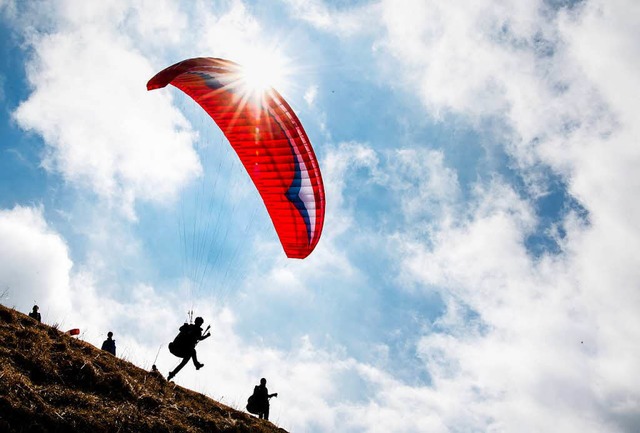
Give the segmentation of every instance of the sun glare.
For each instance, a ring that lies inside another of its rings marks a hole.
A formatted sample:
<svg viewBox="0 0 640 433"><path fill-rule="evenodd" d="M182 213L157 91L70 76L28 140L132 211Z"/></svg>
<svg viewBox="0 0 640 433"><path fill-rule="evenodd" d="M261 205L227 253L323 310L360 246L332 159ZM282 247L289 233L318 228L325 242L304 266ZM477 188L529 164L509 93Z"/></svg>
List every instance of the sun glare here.
<svg viewBox="0 0 640 433"><path fill-rule="evenodd" d="M246 88L247 93L253 97L262 97L266 91L272 87L282 94L287 86L287 78L288 72L286 59L275 50L264 50L262 51L254 51L249 55L243 57L239 62L242 66L240 78Z"/></svg>

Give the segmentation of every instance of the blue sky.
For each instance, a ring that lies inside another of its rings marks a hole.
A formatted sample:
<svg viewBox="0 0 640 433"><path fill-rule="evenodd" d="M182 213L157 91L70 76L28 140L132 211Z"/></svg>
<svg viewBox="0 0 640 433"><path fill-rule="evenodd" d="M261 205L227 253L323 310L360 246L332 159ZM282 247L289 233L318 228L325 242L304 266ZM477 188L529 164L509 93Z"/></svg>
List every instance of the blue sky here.
<svg viewBox="0 0 640 433"><path fill-rule="evenodd" d="M483 0L471 2L283 0L271 3L239 1L175 1L27 2L0 0L0 281L2 303L27 312L36 300L47 323L82 328L84 339L99 346L107 331L114 331L120 356L148 369L154 361L165 373L177 363L165 348L191 308L213 327L213 337L197 347L204 370L184 369L175 381L240 409L261 376L279 396L272 404L272 421L295 432L637 431L640 425L640 383L637 377L640 297L637 251L640 242L638 94L640 8L632 1L532 2ZM145 82L161 69L185 58L209 55L246 63L268 54L265 70L281 61L287 73L278 86L302 122L318 156L326 188L327 214L322 238L313 254L303 261L286 259L257 193L216 125L190 100L173 87L147 92Z"/></svg>

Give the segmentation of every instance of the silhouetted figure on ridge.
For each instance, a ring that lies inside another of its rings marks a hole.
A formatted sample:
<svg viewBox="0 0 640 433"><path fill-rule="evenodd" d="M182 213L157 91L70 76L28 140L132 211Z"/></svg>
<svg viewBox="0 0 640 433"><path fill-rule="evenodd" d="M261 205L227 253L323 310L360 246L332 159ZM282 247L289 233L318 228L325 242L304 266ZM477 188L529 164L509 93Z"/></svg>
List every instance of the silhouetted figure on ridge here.
<svg viewBox="0 0 640 433"><path fill-rule="evenodd" d="M39 309L38 305L34 305L32 311L28 314L29 316L30 317L38 321L39 322L41 322L41 315L38 311Z"/></svg>
<svg viewBox="0 0 640 433"><path fill-rule="evenodd" d="M164 378L160 372L155 364L153 364L150 372L148 373L150 374L159 378L165 379Z"/></svg>
<svg viewBox="0 0 640 433"><path fill-rule="evenodd" d="M169 349L172 354L182 359L181 363L167 376L167 380L170 380L192 359L197 371L205 365L198 362L195 347L198 342L208 338L211 334L207 332L204 336L201 326L204 321L201 317L197 317L192 325L186 323L179 328L180 332L176 337L173 342L169 343Z"/></svg>
<svg viewBox="0 0 640 433"><path fill-rule="evenodd" d="M247 406L247 410L251 413L258 415L262 419L269 420L269 399L272 397L277 397L278 393L269 394L266 385L267 380L263 377L260 381L260 385L255 385L253 394L249 398Z"/></svg>
<svg viewBox="0 0 640 433"><path fill-rule="evenodd" d="M101 349L106 351L110 353L115 356L116 356L116 349L115 340L112 339L113 335L113 334L110 330L107 335L107 339L103 342Z"/></svg>

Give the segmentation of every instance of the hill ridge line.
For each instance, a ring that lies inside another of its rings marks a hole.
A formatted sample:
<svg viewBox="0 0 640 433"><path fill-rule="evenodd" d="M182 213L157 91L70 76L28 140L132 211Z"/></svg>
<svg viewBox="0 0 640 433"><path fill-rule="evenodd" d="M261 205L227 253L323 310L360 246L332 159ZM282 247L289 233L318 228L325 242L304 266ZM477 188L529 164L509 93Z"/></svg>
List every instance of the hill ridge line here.
<svg viewBox="0 0 640 433"><path fill-rule="evenodd" d="M9 433L46 432L75 433L139 432L152 433L222 433L289 433L271 423L225 405L206 396L167 381L161 375L144 370L128 361L115 357L85 341L69 336L52 326L40 323L20 312L0 304L0 431Z"/></svg>

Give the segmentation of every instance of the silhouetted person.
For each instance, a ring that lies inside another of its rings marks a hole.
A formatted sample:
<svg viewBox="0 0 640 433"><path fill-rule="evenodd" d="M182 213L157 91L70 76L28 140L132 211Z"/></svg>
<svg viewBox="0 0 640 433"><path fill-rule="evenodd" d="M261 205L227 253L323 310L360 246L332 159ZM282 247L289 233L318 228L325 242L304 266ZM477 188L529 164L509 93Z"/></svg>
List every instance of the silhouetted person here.
<svg viewBox="0 0 640 433"><path fill-rule="evenodd" d="M163 378L162 374L160 372L155 364L153 364L150 372L149 372L150 374L159 378Z"/></svg>
<svg viewBox="0 0 640 433"><path fill-rule="evenodd" d="M269 418L269 399L272 397L277 397L278 393L269 394L266 385L267 380L263 377L260 381L260 385L256 385L254 388L253 398L256 411L252 413L256 414L261 418L268 420Z"/></svg>
<svg viewBox="0 0 640 433"><path fill-rule="evenodd" d="M203 331L201 327L204 321L201 317L197 317L193 324L185 324L180 327L178 336L169 345L170 352L176 356L182 359L181 363L167 376L167 380L170 380L192 359L197 371L205 365L198 362L195 347L198 342L207 338L212 334L208 333L202 336Z"/></svg>
<svg viewBox="0 0 640 433"><path fill-rule="evenodd" d="M38 321L39 322L41 322L41 315L38 311L39 309L38 305L34 305L32 311L28 314L29 316L30 317Z"/></svg>
<svg viewBox="0 0 640 433"><path fill-rule="evenodd" d="M107 335L107 339L103 342L101 349L106 351L110 353L115 356L116 356L116 349L115 340L112 339L113 335L113 334L110 330Z"/></svg>

